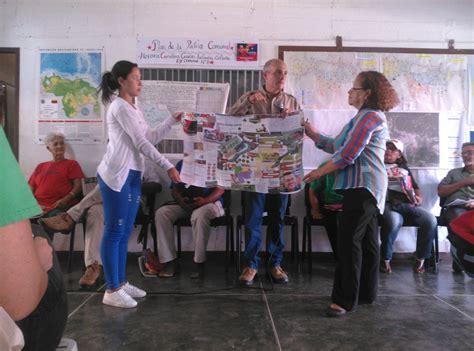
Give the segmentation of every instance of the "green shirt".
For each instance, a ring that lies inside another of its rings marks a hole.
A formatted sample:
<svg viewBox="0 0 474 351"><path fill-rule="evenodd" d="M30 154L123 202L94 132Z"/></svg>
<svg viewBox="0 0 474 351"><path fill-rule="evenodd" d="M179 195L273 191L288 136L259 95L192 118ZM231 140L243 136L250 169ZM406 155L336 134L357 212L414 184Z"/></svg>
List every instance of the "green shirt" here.
<svg viewBox="0 0 474 351"><path fill-rule="evenodd" d="M321 201L322 205L327 204L341 204L343 201L343 196L335 192L333 188L335 176L333 172L324 176L317 180L313 181L310 185L310 189L313 191L318 191L321 196L317 198Z"/></svg>
<svg viewBox="0 0 474 351"><path fill-rule="evenodd" d="M18 164L12 152L9 144L6 138L3 128L0 128L0 188L0 227L26 219L33 217L42 213L40 208L36 201Z"/></svg>

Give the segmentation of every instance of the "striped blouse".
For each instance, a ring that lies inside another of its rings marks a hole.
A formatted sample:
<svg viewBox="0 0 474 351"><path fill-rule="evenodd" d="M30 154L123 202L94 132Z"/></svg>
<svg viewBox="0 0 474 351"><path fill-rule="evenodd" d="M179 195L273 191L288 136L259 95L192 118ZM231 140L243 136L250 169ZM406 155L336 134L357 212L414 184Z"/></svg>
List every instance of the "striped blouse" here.
<svg viewBox="0 0 474 351"><path fill-rule="evenodd" d="M366 188L375 198L380 212L383 213L388 181L384 161L386 142L389 138L388 128L385 115L381 110L362 109L350 121L335 138L332 138L321 134L319 142L315 146L333 155L332 159L335 165L339 168L335 173L334 189Z"/></svg>

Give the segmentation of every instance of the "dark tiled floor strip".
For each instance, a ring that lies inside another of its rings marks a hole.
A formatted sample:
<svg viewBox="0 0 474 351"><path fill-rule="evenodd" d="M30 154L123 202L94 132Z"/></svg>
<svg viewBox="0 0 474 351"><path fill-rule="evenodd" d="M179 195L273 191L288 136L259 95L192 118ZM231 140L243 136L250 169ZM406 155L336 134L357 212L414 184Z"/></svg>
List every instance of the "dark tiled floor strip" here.
<svg viewBox="0 0 474 351"><path fill-rule="evenodd" d="M380 274L379 297L374 305L361 305L356 312L341 319L329 319L324 316L324 309L330 301L334 263L329 259L315 258L313 262L313 275L308 275L304 267L287 266L291 284L272 286L265 276L265 269L261 268L259 278L252 289L235 287L238 276L233 269L225 274L222 254L210 253L203 282L189 279L192 256L185 254L181 261L180 274L171 279L143 278L138 270L136 255L129 255L128 276L130 281L148 292L148 296L140 300L137 309L124 310L102 305L103 285L91 291L80 289L77 282L82 273L80 255L76 255L73 272L64 276L68 291L70 315L64 337L75 339L80 350L324 350L474 350L474 279L451 273L450 258L446 255L440 265L439 273L413 274L410 260L405 258L393 261L394 274Z"/></svg>

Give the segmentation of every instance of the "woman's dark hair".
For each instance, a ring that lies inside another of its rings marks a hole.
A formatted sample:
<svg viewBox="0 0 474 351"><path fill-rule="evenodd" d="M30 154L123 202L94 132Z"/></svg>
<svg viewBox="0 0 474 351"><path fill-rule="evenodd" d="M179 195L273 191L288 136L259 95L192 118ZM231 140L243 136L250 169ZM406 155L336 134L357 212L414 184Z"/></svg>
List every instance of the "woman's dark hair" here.
<svg viewBox="0 0 474 351"><path fill-rule="evenodd" d="M363 105L362 108L378 109L384 111L388 111L400 103L398 95L388 80L382 73L375 71L366 71L359 73L358 77L360 77L361 87L366 90L370 89L371 93Z"/></svg>
<svg viewBox="0 0 474 351"><path fill-rule="evenodd" d="M402 151L398 150L395 145L389 141L388 140L386 144L388 148L388 146L389 144L393 146L399 153L400 155L395 162L398 166L405 168L408 168L408 162Z"/></svg>
<svg viewBox="0 0 474 351"><path fill-rule="evenodd" d="M113 94L120 86L118 82L119 77L126 79L127 77L133 69L133 68L138 67L136 63L134 63L127 61L124 60L116 62L112 69L113 70L104 73L98 90L98 94L102 91L102 101L105 105L109 103Z"/></svg>

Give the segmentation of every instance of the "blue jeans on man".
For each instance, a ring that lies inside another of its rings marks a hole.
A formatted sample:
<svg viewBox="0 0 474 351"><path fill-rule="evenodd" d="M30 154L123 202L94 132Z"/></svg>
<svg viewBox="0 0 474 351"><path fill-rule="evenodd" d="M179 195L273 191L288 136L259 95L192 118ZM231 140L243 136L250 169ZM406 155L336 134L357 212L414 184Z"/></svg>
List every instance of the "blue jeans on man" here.
<svg viewBox="0 0 474 351"><path fill-rule="evenodd" d="M271 260L270 265L274 267L280 266L283 259L283 250L285 245L283 234L284 217L288 201L288 195L280 194L266 194L251 192L241 194L245 197L245 230L248 240L244 254L247 266L254 269L258 269L260 261L259 253L261 245L262 223L263 214L266 210L269 220L267 230L267 250Z"/></svg>

